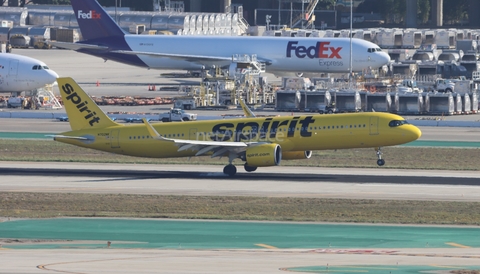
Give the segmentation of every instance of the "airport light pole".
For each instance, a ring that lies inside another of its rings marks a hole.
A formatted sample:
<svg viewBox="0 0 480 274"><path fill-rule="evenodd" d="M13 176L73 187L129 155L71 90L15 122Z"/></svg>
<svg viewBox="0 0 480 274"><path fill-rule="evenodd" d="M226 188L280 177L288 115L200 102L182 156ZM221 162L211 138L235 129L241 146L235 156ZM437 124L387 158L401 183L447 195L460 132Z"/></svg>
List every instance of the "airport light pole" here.
<svg viewBox="0 0 480 274"><path fill-rule="evenodd" d="M350 88L352 88L353 74L353 53L352 46L353 28L353 0L350 0L351 4L350 11L350 52L349 77L349 84Z"/></svg>

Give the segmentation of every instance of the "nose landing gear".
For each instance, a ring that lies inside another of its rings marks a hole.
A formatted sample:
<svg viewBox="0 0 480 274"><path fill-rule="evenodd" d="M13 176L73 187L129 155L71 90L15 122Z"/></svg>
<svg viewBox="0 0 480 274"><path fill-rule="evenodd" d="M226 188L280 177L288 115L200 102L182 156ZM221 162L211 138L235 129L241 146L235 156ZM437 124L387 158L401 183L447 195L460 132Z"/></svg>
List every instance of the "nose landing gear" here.
<svg viewBox="0 0 480 274"><path fill-rule="evenodd" d="M378 158L377 163L378 166L383 166L385 164L385 160L382 159L382 154L381 149L382 148L378 147L374 150L376 150L377 158Z"/></svg>

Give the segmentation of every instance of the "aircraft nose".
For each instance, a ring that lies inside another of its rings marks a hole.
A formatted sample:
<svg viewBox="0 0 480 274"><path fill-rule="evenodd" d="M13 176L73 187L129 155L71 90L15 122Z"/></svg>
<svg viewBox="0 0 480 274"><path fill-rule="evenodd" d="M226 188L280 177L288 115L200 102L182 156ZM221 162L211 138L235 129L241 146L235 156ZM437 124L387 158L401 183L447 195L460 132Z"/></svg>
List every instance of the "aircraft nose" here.
<svg viewBox="0 0 480 274"><path fill-rule="evenodd" d="M51 80L51 83L55 82L59 76L55 71L51 70L47 70L47 72L49 76L49 80Z"/></svg>
<svg viewBox="0 0 480 274"><path fill-rule="evenodd" d="M381 52L380 54L380 58L381 66L388 64L391 60L389 55L385 52Z"/></svg>
<svg viewBox="0 0 480 274"><path fill-rule="evenodd" d="M420 138L422 134L421 130L418 127L411 125L410 126L407 130L408 130L408 136L410 137L411 141L414 141Z"/></svg>

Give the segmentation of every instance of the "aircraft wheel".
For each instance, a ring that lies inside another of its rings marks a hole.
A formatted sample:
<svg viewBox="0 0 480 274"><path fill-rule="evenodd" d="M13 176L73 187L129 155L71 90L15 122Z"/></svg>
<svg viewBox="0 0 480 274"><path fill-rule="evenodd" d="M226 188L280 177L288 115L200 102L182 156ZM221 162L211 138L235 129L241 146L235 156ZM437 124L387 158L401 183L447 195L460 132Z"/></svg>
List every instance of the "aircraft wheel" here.
<svg viewBox="0 0 480 274"><path fill-rule="evenodd" d="M386 162L382 159L378 159L380 160L377 160L377 165L379 166L383 166L385 163Z"/></svg>
<svg viewBox="0 0 480 274"><path fill-rule="evenodd" d="M244 166L245 171L250 172L256 171L257 169L257 167L255 167L247 165L247 163L245 163Z"/></svg>
<svg viewBox="0 0 480 274"><path fill-rule="evenodd" d="M226 165L223 170L223 173L229 176L233 176L235 175L237 171L236 167L232 164L228 164L230 165Z"/></svg>

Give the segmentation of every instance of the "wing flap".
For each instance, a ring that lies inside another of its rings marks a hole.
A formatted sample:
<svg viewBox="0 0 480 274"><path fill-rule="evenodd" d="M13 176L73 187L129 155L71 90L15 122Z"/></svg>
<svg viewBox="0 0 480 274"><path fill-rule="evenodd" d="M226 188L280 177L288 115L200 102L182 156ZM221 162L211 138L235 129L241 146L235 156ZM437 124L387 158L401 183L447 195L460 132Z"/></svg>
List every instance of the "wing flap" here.
<svg viewBox="0 0 480 274"><path fill-rule="evenodd" d="M247 147L261 144L264 142L237 142L215 141L186 140L182 139L176 139L166 138L162 136L156 130L144 117L143 121L146 126L148 131L152 138L162 141L172 142L179 147L178 152L182 151L189 150L197 151L196 156L204 155L208 153L213 152L212 157L218 157L228 152L232 152L238 154L245 151Z"/></svg>

